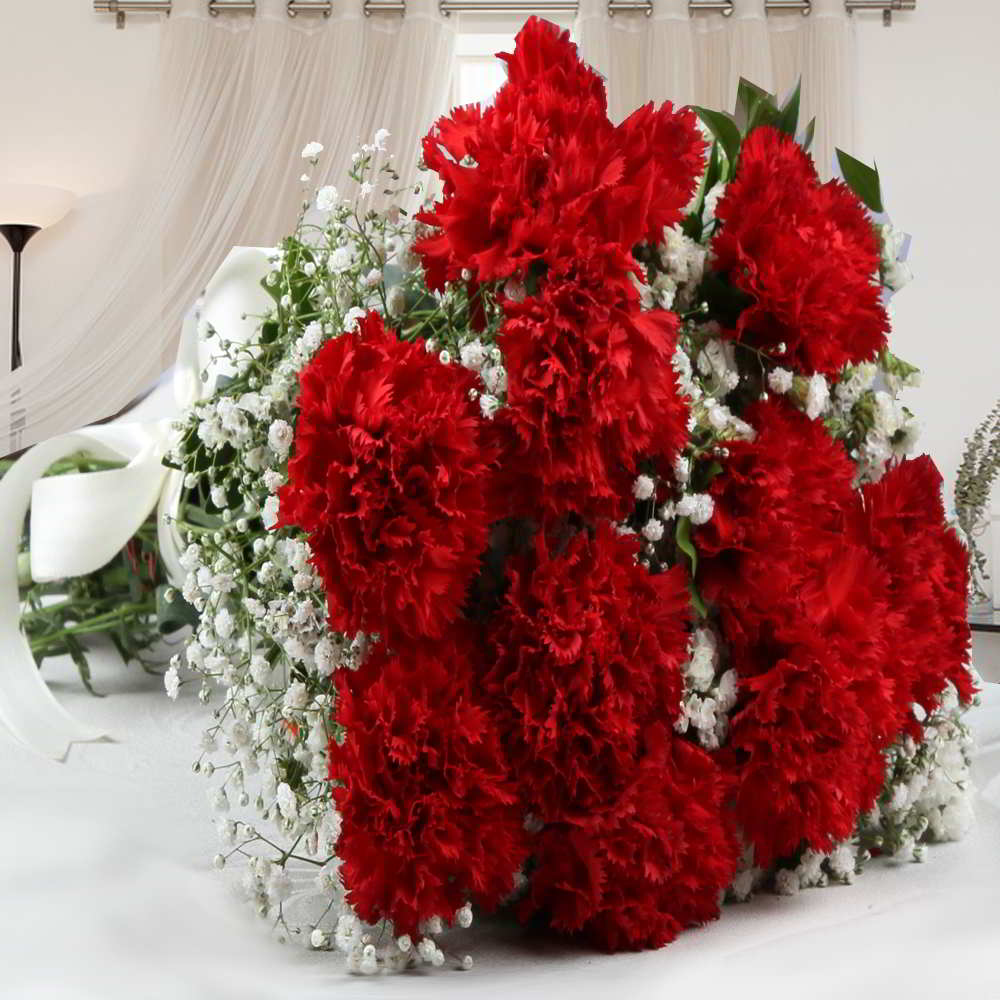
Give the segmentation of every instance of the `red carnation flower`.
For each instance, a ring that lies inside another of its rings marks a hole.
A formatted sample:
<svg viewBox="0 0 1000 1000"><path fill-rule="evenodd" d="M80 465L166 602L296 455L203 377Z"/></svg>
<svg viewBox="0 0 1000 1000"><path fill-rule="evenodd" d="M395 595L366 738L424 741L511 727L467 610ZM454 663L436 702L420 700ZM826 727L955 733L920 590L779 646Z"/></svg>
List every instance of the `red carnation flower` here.
<svg viewBox="0 0 1000 1000"><path fill-rule="evenodd" d="M625 252L609 247L590 248L580 245L581 256L572 267L552 271L540 296L505 304L507 319L498 337L508 371L507 404L493 421L505 447L498 485L514 513L551 518L573 511L585 516L625 517L630 507L630 489L642 459L659 460L665 472L687 439L688 405L679 392L672 363L678 324L677 315L663 310L640 311L637 292L625 278L631 265Z"/></svg>
<svg viewBox="0 0 1000 1000"><path fill-rule="evenodd" d="M870 809L883 785L885 774L884 749L892 739L878 733L871 721L885 729L884 720L895 720L891 689L879 691L877 669L886 667L886 660L858 664L834 648L805 644L771 655L740 683L745 704L731 719L727 745L720 759L737 779L731 806L746 841L754 846L754 862L763 868L805 846L826 852L853 833L860 813ZM743 658L735 663L741 674L747 674L748 659Z"/></svg>
<svg viewBox="0 0 1000 1000"><path fill-rule="evenodd" d="M302 374L294 452L288 468L288 482L280 491L279 524L299 526L308 532L313 561L327 588L330 626L346 632L367 631L398 638L440 635L457 616L487 541L486 485L493 457L480 433L483 423L467 395L476 379L458 366L444 366L417 345L398 341L374 312L360 322L357 335L346 334L325 344Z"/></svg>
<svg viewBox="0 0 1000 1000"><path fill-rule="evenodd" d="M731 722L725 755L737 778L734 811L747 839L754 845L756 864L765 865L803 845L824 851L851 833L860 812L870 807L882 784L885 764L882 753L903 724L899 693L886 663L891 662L888 575L852 528L861 501L851 485L853 468L842 447L817 423L779 400L752 405L745 417L758 430L754 442L732 442L726 468L712 484L716 515L696 536L700 560L699 581L704 596L718 607L734 666L741 678L741 703Z"/></svg>
<svg viewBox="0 0 1000 1000"><path fill-rule="evenodd" d="M743 145L738 172L719 204L716 215L724 224L713 242L717 270L752 299L727 335L772 353L781 342L787 346L779 360L800 371L836 375L845 364L869 360L885 347L888 323L879 288L873 278L879 263L878 241L864 206L840 180L821 185L811 160L793 139L768 126L754 129Z"/></svg>
<svg viewBox="0 0 1000 1000"><path fill-rule="evenodd" d="M401 653L390 653L384 645L376 647L358 670L338 673L337 721L347 729L343 744L331 743L330 779L341 783L332 792L343 821L337 849L348 900L362 918L372 923L384 918L392 920L397 935L418 933L420 923L436 915L448 919L469 899L491 909L513 890L514 875L528 854L522 814L495 725L472 688L474 642L467 633L457 631L432 644L414 643Z"/></svg>
<svg viewBox="0 0 1000 1000"><path fill-rule="evenodd" d="M866 539L890 574L890 601L893 611L892 663L901 683L900 699L903 710L915 701L928 713L935 709L947 681L952 681L963 701L970 701L975 691L967 665L970 637L966 604L967 552L954 531L947 524L941 498L941 475L928 455L896 465L877 483L864 487L864 530ZM923 730L908 712L909 729L919 739Z"/></svg>
<svg viewBox="0 0 1000 1000"><path fill-rule="evenodd" d="M552 925L564 931L581 933L606 951L662 947L684 929L718 918L720 896L735 874L741 857L736 838L723 809L728 784L716 762L704 751L673 735L660 723L646 732L647 751L627 788L612 807L574 823L555 824L541 832L530 894L521 906L522 917L539 910L547 912Z"/></svg>
<svg viewBox="0 0 1000 1000"><path fill-rule="evenodd" d="M685 108L676 110L669 101L657 108L651 102L639 108L619 125L616 134L625 164L622 183L612 190L607 209L608 218L632 219L629 224L619 223L618 239L621 245L630 248L640 241L657 244L663 241L663 229L679 222L696 189L704 168L706 147L693 112Z"/></svg>
<svg viewBox="0 0 1000 1000"><path fill-rule="evenodd" d="M460 109L438 122L424 141L424 160L443 180L443 199L418 217L434 230L418 243L430 287L439 288L468 270L476 281L500 280L527 271L534 261L542 259L550 266L571 255L575 239L583 233L628 251L641 239L659 239L664 226L677 222L694 189L705 149L690 111L675 111L668 103L655 112L650 104L617 128L607 118L605 88L599 76L581 61L567 33L548 23L532 17L518 34L513 55L500 55L508 62L508 80L487 109ZM471 166L461 163L467 155L475 161Z"/></svg>
<svg viewBox="0 0 1000 1000"><path fill-rule="evenodd" d="M718 605L728 644L746 649L750 644L771 641L776 628L797 628L797 616L782 605L786 594L795 597L809 568L802 564L811 555L808 546L825 539L841 539L859 498L853 486L854 468L841 446L832 439L820 421L813 421L781 400L774 399L751 405L743 416L756 430L754 441L730 441L724 472L715 479L710 490L716 505L712 519L697 531L697 545L702 564L698 582L704 597Z"/></svg>
<svg viewBox="0 0 1000 1000"><path fill-rule="evenodd" d="M526 807L544 822L558 821L569 815L584 815L616 799L633 775L647 719L672 722L678 715L683 684L680 669L686 657L689 602L684 571L680 567L656 576L636 563L637 539L619 536L609 523L601 522L593 539L580 532L556 552L540 531L532 554L511 560L509 593L489 625L490 662L483 688L493 700Z"/></svg>

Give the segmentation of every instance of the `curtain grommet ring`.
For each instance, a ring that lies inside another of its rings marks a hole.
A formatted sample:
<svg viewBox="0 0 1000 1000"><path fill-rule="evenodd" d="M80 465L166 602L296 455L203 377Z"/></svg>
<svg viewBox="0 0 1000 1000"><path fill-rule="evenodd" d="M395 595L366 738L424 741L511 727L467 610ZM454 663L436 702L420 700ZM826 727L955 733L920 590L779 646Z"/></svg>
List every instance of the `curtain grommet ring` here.
<svg viewBox="0 0 1000 1000"><path fill-rule="evenodd" d="M632 12L637 12L641 11L646 17L650 17L653 12L653 4L652 0L608 0L607 9L607 15L609 19L614 17L616 13L621 11Z"/></svg>

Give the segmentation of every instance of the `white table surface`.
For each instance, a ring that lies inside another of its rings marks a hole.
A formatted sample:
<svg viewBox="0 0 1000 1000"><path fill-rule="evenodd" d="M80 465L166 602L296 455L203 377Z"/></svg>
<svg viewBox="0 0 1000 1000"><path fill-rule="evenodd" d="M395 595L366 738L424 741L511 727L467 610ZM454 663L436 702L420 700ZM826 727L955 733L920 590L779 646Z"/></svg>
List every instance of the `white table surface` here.
<svg viewBox="0 0 1000 1000"><path fill-rule="evenodd" d="M336 955L309 952L299 944L279 945L210 859L217 849L205 778L193 774L190 766L206 713L187 684L176 704L166 699L159 679L120 664L110 650L95 657L95 684L109 696L96 700L83 691L69 663L47 663L45 673L69 710L107 728L117 741L74 746L66 763L44 761L0 734L0 997L103 1000L161 998L552 997L596 998L725 997L812 1000L829 997L1000 998L1000 685L991 685L973 718L982 743L975 764L978 824L966 841L931 848L924 865L873 864L854 886L804 891L794 898L762 896L747 904L726 907L721 920L653 953L605 956L555 942L529 939L515 924L477 924L455 945L477 960L470 972L440 970L371 979L348 976Z"/></svg>

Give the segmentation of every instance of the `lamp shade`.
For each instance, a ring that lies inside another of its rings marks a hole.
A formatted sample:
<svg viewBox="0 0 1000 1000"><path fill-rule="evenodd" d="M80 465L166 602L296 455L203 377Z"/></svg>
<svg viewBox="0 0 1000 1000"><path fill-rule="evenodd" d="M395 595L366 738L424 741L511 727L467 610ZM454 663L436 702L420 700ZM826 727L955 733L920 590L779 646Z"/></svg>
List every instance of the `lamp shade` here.
<svg viewBox="0 0 1000 1000"><path fill-rule="evenodd" d="M25 225L44 229L60 221L70 210L75 200L75 195L71 192L60 188L36 185L0 183L0 225Z"/></svg>

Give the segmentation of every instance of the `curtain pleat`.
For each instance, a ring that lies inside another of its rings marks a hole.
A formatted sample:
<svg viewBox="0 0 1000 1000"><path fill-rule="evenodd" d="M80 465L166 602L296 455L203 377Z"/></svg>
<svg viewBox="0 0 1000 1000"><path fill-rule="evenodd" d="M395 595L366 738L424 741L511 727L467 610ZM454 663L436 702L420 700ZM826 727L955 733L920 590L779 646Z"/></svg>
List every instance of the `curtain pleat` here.
<svg viewBox="0 0 1000 1000"><path fill-rule="evenodd" d="M453 63L454 31L432 0L408 0L405 16L363 16L360 0L336 4L333 17L287 16L285 0L257 0L256 16L229 13L210 18L204 0L175 0L171 16L164 21L156 80L141 150L139 175L119 199L107 229L114 237L88 254L93 271L68 303L54 292L47 316L35 316L33 335L25 340L25 367L4 377L0 389L6 427L0 428L8 452L115 412L152 383L172 361L183 316L232 245L272 245L294 227L305 190L298 177L308 166L298 155L307 141L318 140L327 147L309 184L333 183L346 192L351 153L381 127L391 131L389 145L402 178L412 179L420 155L419 140L434 119L445 111Z"/></svg>
<svg viewBox="0 0 1000 1000"><path fill-rule="evenodd" d="M813 152L820 174L826 179L834 173L834 148L850 148L854 139L855 85L853 27L842 0L814 0L808 17L797 11L767 11L765 0L734 0L734 13L727 18L717 11L690 11L687 0L653 0L652 16L632 12L608 15L607 0L581 0L575 31L582 54L604 74L608 82L610 114L614 120L621 120L634 108L650 100L733 110L741 76L785 99L801 77L803 86L801 119L803 126L814 116L818 119Z"/></svg>

